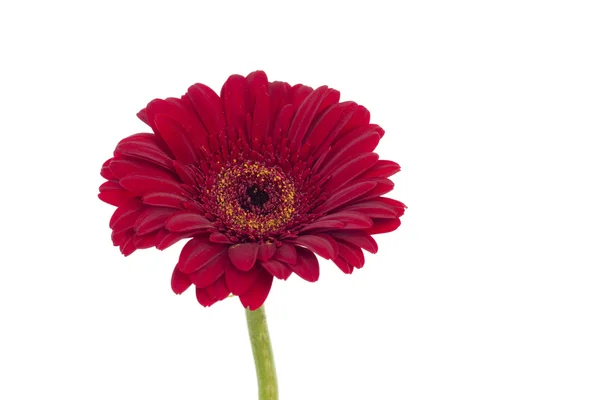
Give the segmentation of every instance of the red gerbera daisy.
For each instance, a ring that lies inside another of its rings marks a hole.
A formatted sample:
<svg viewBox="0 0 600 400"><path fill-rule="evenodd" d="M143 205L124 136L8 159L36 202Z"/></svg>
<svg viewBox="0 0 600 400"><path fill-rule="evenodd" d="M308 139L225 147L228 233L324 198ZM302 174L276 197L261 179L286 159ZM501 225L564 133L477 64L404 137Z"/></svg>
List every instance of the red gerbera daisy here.
<svg viewBox="0 0 600 400"><path fill-rule="evenodd" d="M264 72L256 71L247 76L233 75L224 84L220 96L204 84L195 84L180 98L154 99L137 116L152 128L154 133L141 133L125 138L117 146L112 157L103 164L101 175L108 180L100 186L99 199L118 207L110 220L113 244L126 256L138 249L154 247L162 250L182 239L191 238L183 248L172 276L172 288L178 295L194 284L199 304L209 306L233 293L238 296L244 306L253 310L261 306L267 297L274 277L285 280L293 273L310 282L319 279L319 265L315 254L332 261L346 274L364 265L363 249L375 253L378 247L371 235L396 230L405 208L403 203L381 196L393 189L393 183L387 178L401 169L395 162L382 160L373 151L385 132L378 125L370 124L368 110L353 102L339 102L339 92L324 86L314 89L307 86L268 81Z"/></svg>

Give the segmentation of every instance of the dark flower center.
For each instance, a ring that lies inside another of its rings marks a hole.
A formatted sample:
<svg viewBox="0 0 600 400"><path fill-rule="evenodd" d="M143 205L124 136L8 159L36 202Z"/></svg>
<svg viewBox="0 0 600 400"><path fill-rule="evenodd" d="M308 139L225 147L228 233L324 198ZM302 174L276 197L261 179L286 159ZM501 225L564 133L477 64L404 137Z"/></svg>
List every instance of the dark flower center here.
<svg viewBox="0 0 600 400"><path fill-rule="evenodd" d="M262 207L269 199L269 195L265 191L260 189L257 185L253 185L247 188L246 193L249 198L252 205Z"/></svg>
<svg viewBox="0 0 600 400"><path fill-rule="evenodd" d="M283 172L279 167L268 167L260 163L250 161L226 166L218 173L213 187L208 192L213 199L214 209L213 213L222 223L225 229L236 236L245 238L258 239L271 237L281 231L294 217L296 213L296 196L294 184Z"/></svg>

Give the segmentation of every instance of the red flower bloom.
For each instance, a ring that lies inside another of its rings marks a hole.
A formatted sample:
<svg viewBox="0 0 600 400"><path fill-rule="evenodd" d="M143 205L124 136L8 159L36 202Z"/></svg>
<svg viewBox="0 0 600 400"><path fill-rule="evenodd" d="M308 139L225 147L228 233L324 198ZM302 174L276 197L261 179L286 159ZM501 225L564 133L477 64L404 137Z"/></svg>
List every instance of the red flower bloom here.
<svg viewBox="0 0 600 400"><path fill-rule="evenodd" d="M396 230L405 207L402 203L382 196L394 187L388 177L401 170L396 162L380 160L373 151L384 133L380 127L369 123L369 111L353 102L339 102L339 92L323 86L314 90L307 86L268 81L264 72L258 71L247 76L233 75L224 84L220 96L203 84L194 84L182 98L154 99L138 115L155 133L141 133L125 138L117 145L113 157L104 163L100 174L108 181L100 186L99 199L118 207L110 220L113 244L126 256L138 249L154 247L162 250L182 239L191 238L183 248L172 276L172 289L179 295L194 283L199 304L209 306L233 293L239 297L244 307L255 309L262 305L268 295L274 277L285 280L293 273L310 282L318 280L319 266L315 254L332 261L346 274L364 265L363 249L375 253L378 247L371 235Z"/></svg>

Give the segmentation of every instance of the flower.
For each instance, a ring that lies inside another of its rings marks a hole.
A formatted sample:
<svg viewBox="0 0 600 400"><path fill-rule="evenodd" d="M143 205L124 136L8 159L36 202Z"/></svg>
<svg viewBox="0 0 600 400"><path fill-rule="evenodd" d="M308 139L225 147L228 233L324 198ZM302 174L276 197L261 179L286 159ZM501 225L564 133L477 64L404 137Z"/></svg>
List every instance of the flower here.
<svg viewBox="0 0 600 400"><path fill-rule="evenodd" d="M181 98L155 99L137 114L155 133L137 133L118 142L113 157L104 163L100 173L107 181L100 186L99 199L117 207L110 221L113 244L126 256L138 249L153 247L162 250L183 239L191 238L184 246L172 275L172 289L178 295L195 284L197 301L206 307L233 294L238 296L243 306L253 310L261 306L267 297L274 278L285 280L293 273L312 283L319 278L319 265L315 254L332 261L346 274L364 265L363 249L375 254L378 246L371 235L392 231L398 227L405 208L401 202L383 196L395 186L388 178L401 169L396 162L381 160L373 151L385 132L377 125L369 123L370 115L367 109L353 102L339 102L339 92L324 86L314 89L300 84L293 86L283 82L268 82L265 72L257 71L246 76L231 75L223 86L220 96L204 84L194 84Z"/></svg>

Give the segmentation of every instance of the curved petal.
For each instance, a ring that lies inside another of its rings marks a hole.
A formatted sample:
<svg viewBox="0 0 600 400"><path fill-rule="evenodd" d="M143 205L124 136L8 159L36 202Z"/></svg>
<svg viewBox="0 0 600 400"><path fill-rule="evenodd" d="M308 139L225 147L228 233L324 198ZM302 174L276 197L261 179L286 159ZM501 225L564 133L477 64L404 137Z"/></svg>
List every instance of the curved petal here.
<svg viewBox="0 0 600 400"><path fill-rule="evenodd" d="M258 255L258 259L262 261L266 261L272 258L278 249L274 243L264 243L259 245Z"/></svg>
<svg viewBox="0 0 600 400"><path fill-rule="evenodd" d="M257 243L252 242L246 243L236 244L228 247L228 254L232 264L237 268L243 271L247 271L251 269L254 265L258 256L259 246Z"/></svg>
<svg viewBox="0 0 600 400"><path fill-rule="evenodd" d="M176 243L180 240L192 237L199 233L198 231L194 231L182 233L173 233L166 230L160 230L157 235L156 248L159 250L163 250L171 246Z"/></svg>
<svg viewBox="0 0 600 400"><path fill-rule="evenodd" d="M325 86L321 86L310 93L299 108L292 122L288 135L290 142L295 142L299 147L303 140L318 112L322 103L329 97L333 96L333 99L337 98L339 101L339 92L336 91Z"/></svg>
<svg viewBox="0 0 600 400"><path fill-rule="evenodd" d="M347 243L352 244L361 248L368 251L373 254L377 253L378 250L378 246L375 240L368 234L362 231L341 231L337 232L331 232L330 235L337 241L341 241Z"/></svg>
<svg viewBox="0 0 600 400"><path fill-rule="evenodd" d="M319 266L318 261L316 257L313 252L302 247L296 247L297 257L296 263L289 266L298 276L305 280L310 282L314 282L318 280L319 276Z"/></svg>
<svg viewBox="0 0 600 400"><path fill-rule="evenodd" d="M178 121L172 119L171 116L159 114L154 117L154 122L158 131L163 139L167 144L176 159L185 164L190 164L196 162L197 160L196 154L190 141L188 140L187 133Z"/></svg>
<svg viewBox="0 0 600 400"><path fill-rule="evenodd" d="M360 196L368 192L378 184L375 182L365 181L367 182L360 182L354 183L335 193L313 211L315 213L324 213L346 204Z"/></svg>
<svg viewBox="0 0 600 400"><path fill-rule="evenodd" d="M158 145L157 138L154 134L144 133L136 134L122 140L116 147L114 154L116 156L127 156L136 159L141 159L165 168L169 170L173 170L172 164L173 162L172 158Z"/></svg>
<svg viewBox="0 0 600 400"><path fill-rule="evenodd" d="M196 296L197 300L202 306L207 307L212 305L217 302L225 299L230 293L227 288L225 284L224 279L219 279L212 284L208 287L204 288L196 287Z"/></svg>
<svg viewBox="0 0 600 400"><path fill-rule="evenodd" d="M176 232L183 232L199 230L205 229L214 227L210 221L198 214L190 212L179 212L174 214L166 221L165 226L169 231Z"/></svg>
<svg viewBox="0 0 600 400"><path fill-rule="evenodd" d="M399 218L395 218L391 219L373 219L374 225L370 228L365 230L365 232L371 235L390 232L396 230L400 226L401 222Z"/></svg>
<svg viewBox="0 0 600 400"><path fill-rule="evenodd" d="M166 219L175 212L172 208L156 207L149 207L140 214L133 226L137 235L144 235L158 230L164 227Z"/></svg>
<svg viewBox="0 0 600 400"><path fill-rule="evenodd" d="M205 236L192 238L183 248L180 255L178 264L182 272L190 274L191 273L201 269L216 258L223 254L227 250L227 246L213 243L208 240Z"/></svg>
<svg viewBox="0 0 600 400"><path fill-rule="evenodd" d="M373 223L372 219L364 214L356 211L339 211L327 215L315 221L315 224L321 222L334 221L342 223L342 226L337 226L333 229L321 228L321 231L327 231L329 230L336 231L340 229L363 229L371 227Z"/></svg>
<svg viewBox="0 0 600 400"><path fill-rule="evenodd" d="M134 227L133 225L143 210L143 206L141 202L138 198L133 198L127 202L117 208L113 214L109 222L109 227L115 231L120 231L129 229Z"/></svg>
<svg viewBox="0 0 600 400"><path fill-rule="evenodd" d="M381 200L381 198L376 198L374 199L351 204L343 208L343 211L353 211L361 213L369 217L374 218L393 218L398 216L398 208L392 206Z"/></svg>
<svg viewBox="0 0 600 400"><path fill-rule="evenodd" d="M255 310L261 306L262 306L268 295L272 286L273 276L265 270L261 268L257 268L259 275L252 286L249 289L239 296L239 298L243 306L251 310Z"/></svg>
<svg viewBox="0 0 600 400"><path fill-rule="evenodd" d="M99 189L100 193L98 195L99 199L107 203L118 207L126 203L130 199L136 196L135 194L124 189L116 182L112 181L107 181L101 185Z"/></svg>
<svg viewBox="0 0 600 400"><path fill-rule="evenodd" d="M206 292L211 299L215 301L221 301L227 298L230 294L230 292L226 285L224 277L221 277L212 284L206 288Z"/></svg>
<svg viewBox="0 0 600 400"><path fill-rule="evenodd" d="M239 296L245 293L254 283L258 277L261 270L261 268L253 268L246 272L242 271L230 264L225 270L225 278L227 286L232 293Z"/></svg>
<svg viewBox="0 0 600 400"><path fill-rule="evenodd" d="M278 260L286 264L295 264L297 259L297 255L296 251L295 246L284 242L276 250L275 254L273 255L273 259Z"/></svg>
<svg viewBox="0 0 600 400"><path fill-rule="evenodd" d="M111 172L114 174L115 178L120 179L128 175L136 174L138 175L153 176L159 178L163 178L168 180L172 180L176 178L176 175L163 167L144 160L125 158L117 158L112 160L109 166Z"/></svg>
<svg viewBox="0 0 600 400"><path fill-rule="evenodd" d="M364 255L359 247L348 243L338 242L339 256L342 258L354 267L359 268L363 267L365 262Z"/></svg>
<svg viewBox="0 0 600 400"><path fill-rule="evenodd" d="M347 262L343 257L340 256L333 260L333 261L336 266L343 272L347 274L351 274L353 272L354 268L354 267Z"/></svg>
<svg viewBox="0 0 600 400"><path fill-rule="evenodd" d="M288 265L283 262L273 259L266 261L260 261L260 263L264 269L268 271L272 275L278 279L287 280L292 273L292 269L290 269Z"/></svg>
<svg viewBox="0 0 600 400"><path fill-rule="evenodd" d="M176 266L173 271L171 281L171 288L175 294L181 294L187 290L191 285L192 283L187 274L184 273Z"/></svg>
<svg viewBox="0 0 600 400"><path fill-rule="evenodd" d="M346 184L361 174L366 169L370 168L378 159L378 155L375 153L363 153L346 160L335 166L335 170L324 184L323 189L325 191L332 191L344 186Z"/></svg>
<svg viewBox="0 0 600 400"><path fill-rule="evenodd" d="M199 269L189 274L188 276L192 283L197 287L207 287L212 284L223 275L228 264L228 257L225 251Z"/></svg>
<svg viewBox="0 0 600 400"><path fill-rule="evenodd" d="M119 182L124 188L138 194L144 195L148 193L162 192L166 192L178 194L183 193L183 191L180 184L174 180L157 177L138 174L132 174L124 177Z"/></svg>
<svg viewBox="0 0 600 400"><path fill-rule="evenodd" d="M385 160L378 160L371 168L363 173L360 177L364 179L369 178L387 178L393 175L401 170L400 166L396 162Z"/></svg>
<svg viewBox="0 0 600 400"><path fill-rule="evenodd" d="M225 117L222 103L220 98L212 89L205 85L199 83L192 86L188 89L188 95L198 115L209 134L215 136L219 136L225 132Z"/></svg>
<svg viewBox="0 0 600 400"><path fill-rule="evenodd" d="M329 236L321 234L321 235L316 234L312 235L302 235L292 241L294 244L303 246L322 257L326 259L333 259L337 257L338 249L336 242Z"/></svg>
<svg viewBox="0 0 600 400"><path fill-rule="evenodd" d="M157 192L149 193L141 197L144 204L148 205L164 207L168 207L176 209L180 209L183 208L183 204L190 200L183 196L171 193Z"/></svg>

